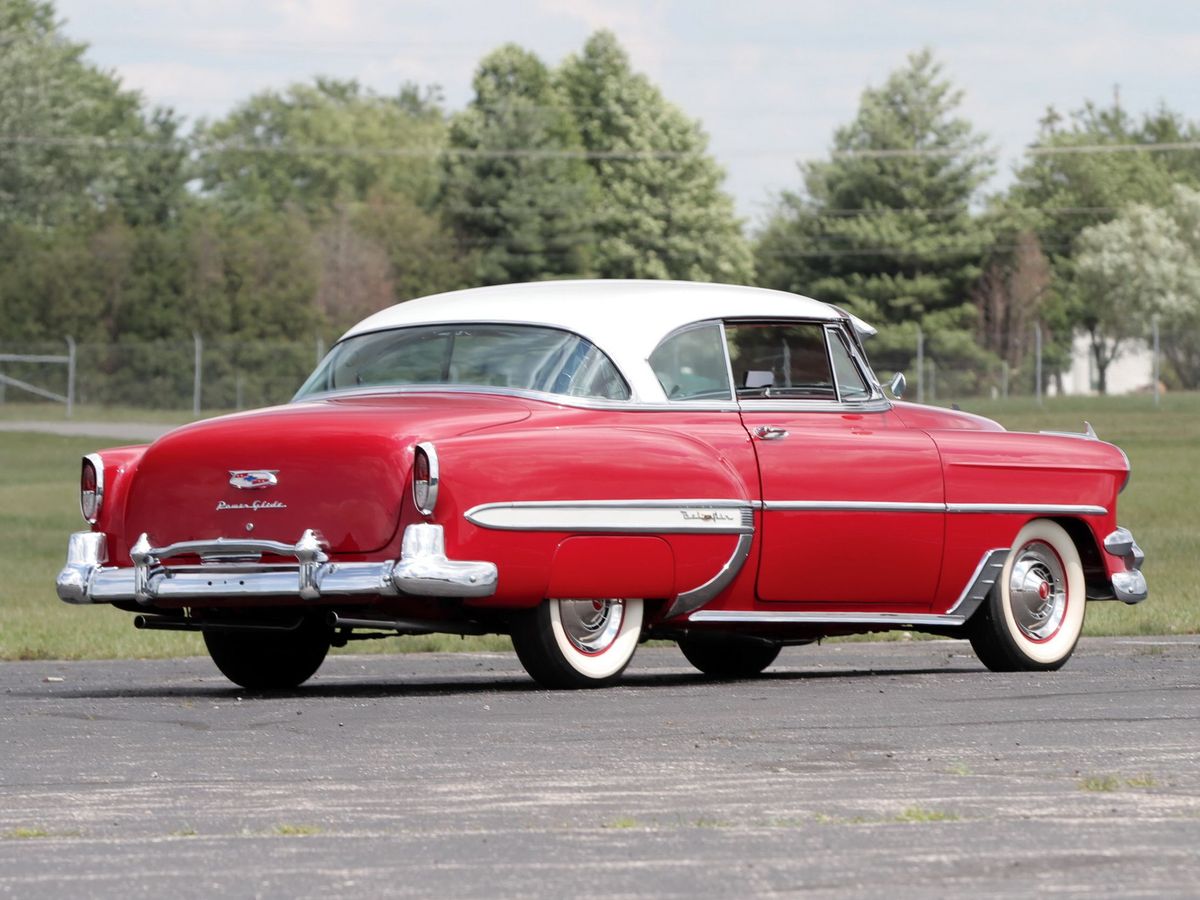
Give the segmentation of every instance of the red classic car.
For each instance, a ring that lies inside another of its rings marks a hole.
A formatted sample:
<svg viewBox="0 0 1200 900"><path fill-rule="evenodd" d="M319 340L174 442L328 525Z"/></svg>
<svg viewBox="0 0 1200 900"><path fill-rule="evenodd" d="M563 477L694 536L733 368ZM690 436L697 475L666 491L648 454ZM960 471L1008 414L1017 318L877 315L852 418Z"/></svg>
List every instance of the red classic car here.
<svg viewBox="0 0 1200 900"><path fill-rule="evenodd" d="M107 603L136 614L137 627L201 631L214 663L231 680L250 689L295 687L315 673L331 645L382 634L508 633L528 674L550 688L612 683L646 638L675 639L690 662L709 676L747 677L766 669L782 647L824 637L899 628L966 637L990 670L1057 669L1074 652L1088 599L1137 603L1147 596L1140 549L1116 518L1117 497L1130 475L1126 455L1093 434L1015 434L980 416L894 401L871 372L861 339L870 327L833 306L788 293L724 285L612 281L543 283L474 289L405 302L370 317L344 335L288 405L188 424L147 445L104 450L83 459L80 506L91 529L72 535L57 594L70 603Z"/></svg>

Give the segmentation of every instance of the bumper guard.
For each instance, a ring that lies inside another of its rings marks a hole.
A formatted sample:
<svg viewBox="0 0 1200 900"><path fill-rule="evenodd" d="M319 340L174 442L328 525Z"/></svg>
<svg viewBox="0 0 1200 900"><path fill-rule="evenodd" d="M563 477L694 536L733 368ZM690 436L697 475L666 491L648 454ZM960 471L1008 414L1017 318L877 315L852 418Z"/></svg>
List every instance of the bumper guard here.
<svg viewBox="0 0 1200 900"><path fill-rule="evenodd" d="M1137 544L1129 530L1123 527L1119 527L1105 538L1104 545L1106 552L1113 556L1122 558L1126 565L1126 571L1114 574L1111 578L1112 591L1117 599L1127 604L1135 604L1145 600L1148 595L1148 586L1141 568L1144 562L1144 553Z"/></svg>

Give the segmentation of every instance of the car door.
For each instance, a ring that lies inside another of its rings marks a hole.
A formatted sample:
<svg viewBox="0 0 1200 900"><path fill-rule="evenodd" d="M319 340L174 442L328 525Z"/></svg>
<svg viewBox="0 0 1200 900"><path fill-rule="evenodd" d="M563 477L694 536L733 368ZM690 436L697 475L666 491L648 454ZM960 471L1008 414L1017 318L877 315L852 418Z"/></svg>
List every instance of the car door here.
<svg viewBox="0 0 1200 900"><path fill-rule="evenodd" d="M763 509L757 592L761 601L800 602L828 611L925 611L936 594L944 540L945 514L943 480L939 456L933 441L923 432L906 428L890 408L840 324L792 321L726 321L726 343L743 423L752 439L759 467Z"/></svg>

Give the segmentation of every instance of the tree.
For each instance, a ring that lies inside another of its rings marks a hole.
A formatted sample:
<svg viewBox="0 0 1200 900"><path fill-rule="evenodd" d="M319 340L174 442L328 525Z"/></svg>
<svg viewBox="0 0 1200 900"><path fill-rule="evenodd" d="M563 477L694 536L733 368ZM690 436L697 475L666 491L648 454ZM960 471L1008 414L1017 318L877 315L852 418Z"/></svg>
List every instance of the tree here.
<svg viewBox="0 0 1200 900"><path fill-rule="evenodd" d="M1096 329L1105 327L1107 312L1088 308L1097 298L1081 291L1074 268L1081 235L1088 229L1113 220L1122 209L1139 202L1158 207L1170 201L1172 186L1178 179L1200 186L1200 152L1162 153L1130 149L1139 146L1196 140L1198 128L1164 107L1137 119L1115 101L1106 107L1090 101L1064 118L1051 107L1042 120L1038 143L1001 205L1028 221L1038 235L1051 264L1052 282L1041 316L1054 323L1047 352L1050 368L1061 369L1069 360L1073 334L1080 327L1089 333L1097 369L1106 371L1110 352L1125 339L1118 335L1114 346Z"/></svg>
<svg viewBox="0 0 1200 900"><path fill-rule="evenodd" d="M1042 308L1048 297L1052 282L1050 265L1034 232L1026 227L1010 236L1003 234L1000 240L1013 240L989 259L975 291L980 343L1015 370L1021 366L1028 353L1032 326L1041 319Z"/></svg>
<svg viewBox="0 0 1200 900"><path fill-rule="evenodd" d="M628 57L611 32L599 31L588 40L581 54L568 58L557 75L574 111L591 168L598 180L603 201L594 215L597 244L594 266L598 275L611 278L673 278L706 281L746 282L752 277L752 260L730 197L721 190L724 173L707 152L707 138L698 125L667 101L646 76L633 72Z"/></svg>
<svg viewBox="0 0 1200 900"><path fill-rule="evenodd" d="M592 237L590 208L597 202L596 184L583 158L578 131L548 68L535 55L511 43L484 57L474 77L475 96L467 109L452 120L450 144L442 206L446 220L465 248L476 251L475 275L479 283L489 284L589 274Z"/></svg>
<svg viewBox="0 0 1200 900"><path fill-rule="evenodd" d="M219 121L198 123L194 137L203 190L231 211L243 213L295 204L311 215L326 212L339 201L362 201L374 193L404 195L421 205L429 205L436 194L440 176L437 160L445 142L445 123L436 95L408 85L395 96L382 96L354 82L318 77L313 84L295 83L280 92L269 90L257 93Z"/></svg>
<svg viewBox="0 0 1200 900"><path fill-rule="evenodd" d="M1177 184L1168 203L1159 209L1147 204L1134 204L1110 222L1090 227L1079 237L1076 264L1077 283L1085 301L1082 323L1089 336L1100 394L1106 392L1106 371L1130 337L1145 336L1153 316L1161 318L1164 352L1183 388L1200 387L1200 191Z"/></svg>
<svg viewBox="0 0 1200 900"><path fill-rule="evenodd" d="M961 98L927 49L913 55L878 88L864 90L855 119L835 132L832 158L803 165L804 191L784 193L757 244L757 265L763 285L811 295L842 306L883 328L873 353L903 365L913 352L915 324L934 336L944 356L978 357L971 339L977 313L971 294L980 273L979 262L992 237L969 212L972 199L991 171L994 160L968 121L954 115Z"/></svg>
<svg viewBox="0 0 1200 900"><path fill-rule="evenodd" d="M153 123L145 122L141 95L122 89L118 78L84 60L86 45L66 39L51 3L44 0L5 0L0 5L0 224L15 223L44 227L60 224L99 209L123 206L138 216L152 176L162 179L153 190L171 207L183 196L182 155L175 135L176 121L171 113L159 110Z"/></svg>

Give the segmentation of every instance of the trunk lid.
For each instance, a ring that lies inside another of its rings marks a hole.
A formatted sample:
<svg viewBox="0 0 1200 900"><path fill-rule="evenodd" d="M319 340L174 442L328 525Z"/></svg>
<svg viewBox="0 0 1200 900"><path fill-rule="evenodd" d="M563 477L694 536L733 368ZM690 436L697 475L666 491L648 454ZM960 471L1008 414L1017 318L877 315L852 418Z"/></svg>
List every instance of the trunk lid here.
<svg viewBox="0 0 1200 900"><path fill-rule="evenodd" d="M405 500L414 444L523 420L531 414L525 403L508 398L446 393L323 400L222 417L179 428L156 441L143 455L125 510L126 533L132 539L145 531L153 545L224 537L262 539L294 543L307 528L316 530L334 553L367 553L383 549L394 536Z"/></svg>

